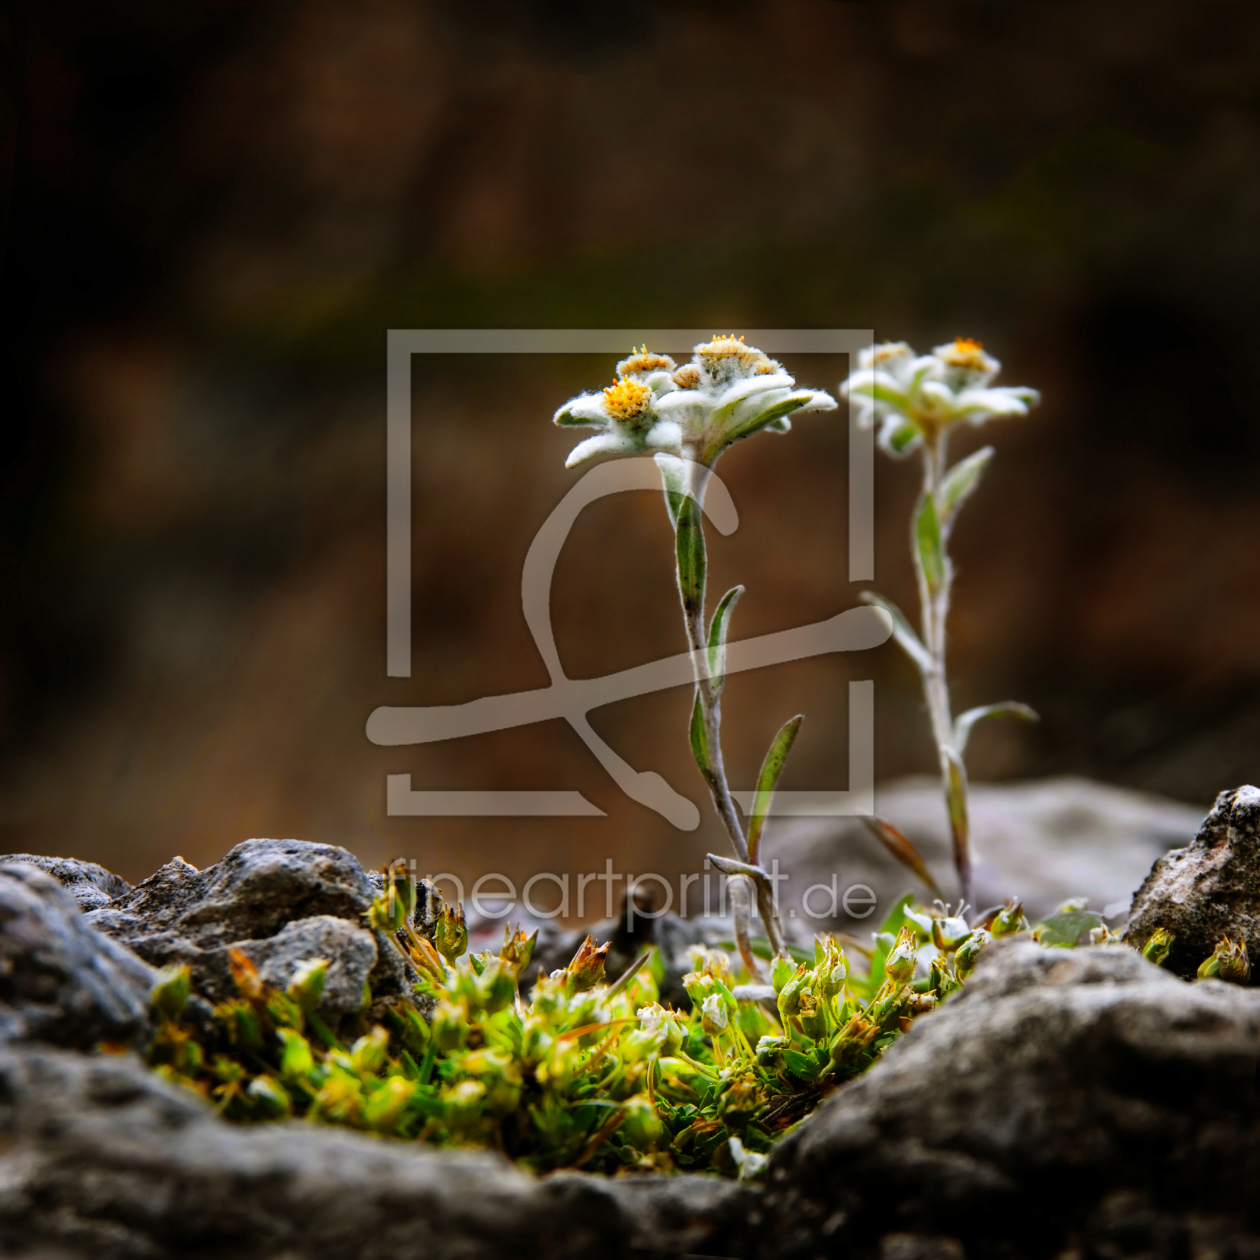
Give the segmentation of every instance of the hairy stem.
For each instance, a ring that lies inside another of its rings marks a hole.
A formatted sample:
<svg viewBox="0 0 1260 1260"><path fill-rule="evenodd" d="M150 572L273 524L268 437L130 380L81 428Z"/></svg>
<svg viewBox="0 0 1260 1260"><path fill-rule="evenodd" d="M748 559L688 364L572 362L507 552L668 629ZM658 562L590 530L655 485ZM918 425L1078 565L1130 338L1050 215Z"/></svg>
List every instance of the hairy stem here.
<svg viewBox="0 0 1260 1260"><path fill-rule="evenodd" d="M922 671L924 690L939 761L953 841L954 856L963 902L970 900L971 869L966 798L966 778L961 758L955 747L946 668L946 629L953 573L947 549L952 520L939 521L941 551L943 555L943 575L934 590L925 569L916 532L918 515L916 510L911 541L920 598L923 640L930 662ZM930 497L935 503L947 468L945 435L941 434L923 445L924 482L921 502Z"/></svg>
<svg viewBox="0 0 1260 1260"><path fill-rule="evenodd" d="M722 755L720 693L710 673L703 584L694 598L688 599L679 576L685 624L707 747L708 771L704 774L717 812L727 832L736 857L745 864L749 858L747 842L728 785ZM762 973L748 944L748 924L751 896L748 880L740 878L729 881L736 939L744 961L754 979L762 979ZM782 927L772 900L758 895L758 907L773 952L778 956L784 952ZM689 462L689 493L698 508L702 508L711 466L694 459ZM703 512L698 510L701 533L703 529Z"/></svg>

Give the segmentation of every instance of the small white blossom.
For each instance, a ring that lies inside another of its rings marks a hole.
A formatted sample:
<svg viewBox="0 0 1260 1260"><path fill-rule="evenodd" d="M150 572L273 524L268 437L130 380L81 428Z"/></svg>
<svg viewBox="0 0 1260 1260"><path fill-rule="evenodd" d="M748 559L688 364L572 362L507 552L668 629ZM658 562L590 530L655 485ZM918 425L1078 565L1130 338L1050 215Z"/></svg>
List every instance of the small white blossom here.
<svg viewBox="0 0 1260 1260"><path fill-rule="evenodd" d="M892 455L901 456L926 440L932 444L946 428L962 420L978 426L994 416L1023 416L1041 400L1037 390L1026 387L995 387L990 384L1000 369L1000 363L985 352L979 342L961 338L935 348L931 354L919 356L904 342L885 343L860 352L858 367L841 386L841 394L859 401L858 423L864 428L879 424L879 444Z"/></svg>
<svg viewBox="0 0 1260 1260"><path fill-rule="evenodd" d="M601 392L581 394L561 407L554 416L556 424L597 428L601 433L580 443L568 456L569 468L597 455L639 454L651 451L681 456L711 465L727 446L764 429L785 433L790 427L789 415L795 411L835 409L836 401L823 391L795 387L795 379L761 351L732 336L721 336L696 346L692 361L679 368L669 356L641 350L618 364L616 382Z"/></svg>

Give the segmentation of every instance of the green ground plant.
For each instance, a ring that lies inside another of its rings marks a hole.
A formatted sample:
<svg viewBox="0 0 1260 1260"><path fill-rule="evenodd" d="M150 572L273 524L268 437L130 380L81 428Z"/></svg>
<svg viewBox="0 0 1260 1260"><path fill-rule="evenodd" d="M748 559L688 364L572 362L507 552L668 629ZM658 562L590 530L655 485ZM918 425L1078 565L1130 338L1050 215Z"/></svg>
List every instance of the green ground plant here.
<svg viewBox="0 0 1260 1260"><path fill-rule="evenodd" d="M914 1023L963 987L979 957L995 938L1022 934L1049 949L1117 942L1100 917L1073 900L1033 928L1015 901L971 925L939 903L923 908L908 893L897 901L868 947L823 935L808 953L793 946L771 963L773 1000L758 998L746 967L724 950L697 948L684 983L691 1009L675 1010L659 1002L660 959L652 950L612 982L603 973L608 948L587 937L567 966L539 977L526 997L519 978L531 961L536 937L508 928L499 951L462 952L466 942L414 921L415 888L402 878L389 881L367 917L422 976L416 988L428 1012L407 1005L390 1008L383 1024L370 1023L371 993L364 994L363 1013L333 1031L317 1012L330 961L317 957L300 966L283 992L264 983L246 955L234 950L231 961L237 996L216 1006L209 1024L190 1007L190 972L185 965L164 971L152 993L157 1028L148 1061L164 1078L201 1093L230 1121L255 1122L299 1119L438 1146L497 1149L533 1171L707 1171L751 1180L761 1175L774 1140L803 1119L837 1086L863 1072ZM1247 983L1246 947L1224 939L1200 973ZM461 921L458 909L443 908L436 921ZM1158 963L1159 943L1143 951ZM845 943L862 964L852 968ZM442 905L429 887L427 903Z"/></svg>

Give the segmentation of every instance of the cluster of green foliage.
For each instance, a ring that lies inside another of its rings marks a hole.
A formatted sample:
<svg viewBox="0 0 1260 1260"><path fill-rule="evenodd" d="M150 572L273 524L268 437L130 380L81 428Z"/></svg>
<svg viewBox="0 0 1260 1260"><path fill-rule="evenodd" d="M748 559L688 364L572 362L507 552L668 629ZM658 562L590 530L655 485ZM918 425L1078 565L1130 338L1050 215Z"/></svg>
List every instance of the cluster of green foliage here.
<svg viewBox="0 0 1260 1260"><path fill-rule="evenodd" d="M339 1038L316 1013L330 961L316 958L301 966L285 992L269 987L239 950L231 956L238 996L215 1007L212 1034L191 1018L188 968L165 971L153 993L159 1028L149 1056L157 1072L206 1096L229 1120L260 1121L295 1117L444 1146L493 1148L534 1169L705 1169L755 1177L774 1138L810 1111L835 1085L863 1070L920 1015L959 986L991 934L1028 928L1017 906L976 931L941 908L919 912L903 897L875 938L864 973L855 973L835 937L819 938L812 956L773 961L773 987L748 984L725 951L697 949L685 985L692 1009L673 1010L659 1004L660 958L652 952L612 984L603 976L606 951L587 938L567 967L538 978L526 1000L518 979L531 960L535 938L509 930L501 950L444 957L434 939L453 955L467 940L458 911L442 908L422 934L412 919L415 892L398 881L368 916L418 969L421 1006L390 1008L384 1025L359 1024ZM932 955L928 975L915 979L919 953Z"/></svg>

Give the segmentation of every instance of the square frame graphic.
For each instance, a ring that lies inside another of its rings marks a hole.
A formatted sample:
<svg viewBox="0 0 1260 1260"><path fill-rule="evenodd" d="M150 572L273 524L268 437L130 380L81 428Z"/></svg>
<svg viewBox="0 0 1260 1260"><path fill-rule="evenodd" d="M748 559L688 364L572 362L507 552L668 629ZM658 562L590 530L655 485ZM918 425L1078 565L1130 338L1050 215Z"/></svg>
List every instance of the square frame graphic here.
<svg viewBox="0 0 1260 1260"><path fill-rule="evenodd" d="M387 573L386 672L391 679L412 676L412 355L588 354L623 355L629 345L650 344L660 352L689 353L695 344L711 339L711 331L691 329L391 329L387 336L386 558ZM603 815L602 811L577 792L415 791L409 774L387 775L387 816L482 816ZM874 814L873 681L849 682L849 786L848 791L776 793L772 813L782 816L819 816ZM849 582L874 580L874 432L857 426L857 404L849 403ZM873 329L755 329L743 336L769 354L846 354L852 357L874 344ZM735 799L746 812L751 803L752 791L733 791Z"/></svg>

